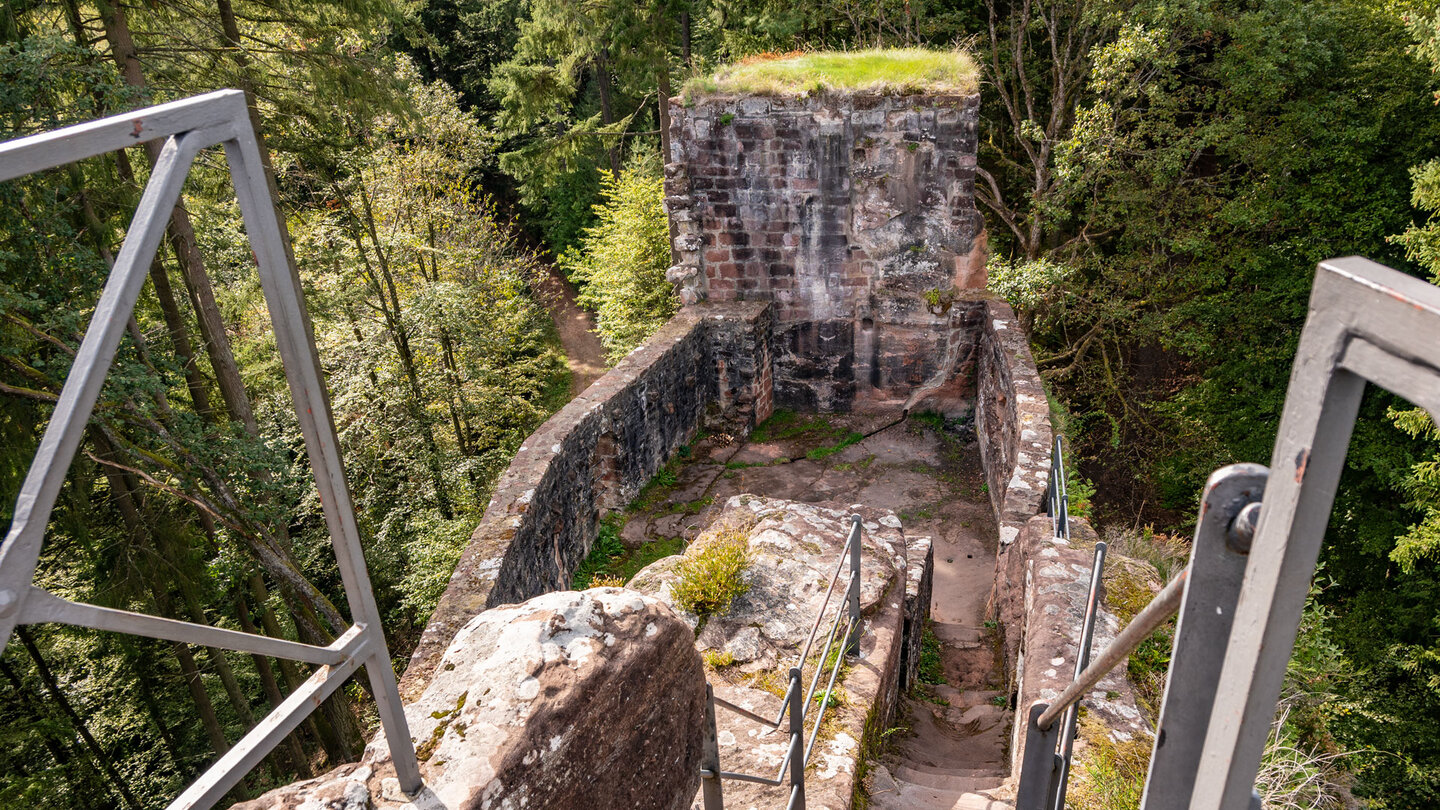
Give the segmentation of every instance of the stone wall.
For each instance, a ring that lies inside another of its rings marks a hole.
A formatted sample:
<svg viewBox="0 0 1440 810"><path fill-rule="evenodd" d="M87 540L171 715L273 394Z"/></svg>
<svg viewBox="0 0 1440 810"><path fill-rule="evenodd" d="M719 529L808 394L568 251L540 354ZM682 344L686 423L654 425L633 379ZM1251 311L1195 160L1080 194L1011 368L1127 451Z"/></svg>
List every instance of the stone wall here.
<svg viewBox="0 0 1440 810"><path fill-rule="evenodd" d="M743 433L770 413L771 314L765 303L722 303L686 309L527 438L504 473L425 630L401 682L402 695L411 699L424 689L437 661L460 627L482 610L569 588L574 571L591 549L602 512L628 503L683 443L690 441L706 419L725 422Z"/></svg>
<svg viewBox="0 0 1440 810"><path fill-rule="evenodd" d="M1070 684L1073 676L1092 570L1095 534L1086 520L1071 518L1072 545L1054 537L1049 516L1035 516L1026 521L1015 541L1003 551L997 575L996 612L1006 635L1005 662L1016 707L1011 749L1012 776L1017 774L1022 759L1029 706L1038 701L1053 701ZM1083 697L1084 709L1115 740L1128 740L1151 730L1137 707L1135 693L1123 665L1116 668ZM1104 605L1103 594L1091 647L1096 654L1110 644L1121 627L1117 617ZM1106 563L1107 573L1130 563L1124 558L1111 554Z"/></svg>
<svg viewBox="0 0 1440 810"><path fill-rule="evenodd" d="M1002 556L1018 535L1026 520L1045 509L1045 495L1048 484L1052 434L1048 402L1024 334L1009 305L999 300L987 300L976 366L977 398L975 412L976 428L989 495L998 522Z"/></svg>
<svg viewBox="0 0 1440 810"><path fill-rule="evenodd" d="M671 152L666 170L666 196L677 263L669 272L687 305L702 301L773 301L776 307L774 394L778 407L827 411L897 405L929 380L947 381L975 344L975 303L985 289L983 221L973 202L979 96L848 95L828 93L803 98L707 97L686 108L677 98L671 101Z"/></svg>

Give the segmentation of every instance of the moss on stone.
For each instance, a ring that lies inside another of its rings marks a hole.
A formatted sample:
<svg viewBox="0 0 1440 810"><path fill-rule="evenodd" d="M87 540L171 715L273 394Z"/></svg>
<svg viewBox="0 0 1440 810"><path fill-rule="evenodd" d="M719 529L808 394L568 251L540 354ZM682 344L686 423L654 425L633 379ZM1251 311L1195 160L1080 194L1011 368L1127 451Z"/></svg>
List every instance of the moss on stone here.
<svg viewBox="0 0 1440 810"><path fill-rule="evenodd" d="M694 79L686 84L684 94L687 99L709 94L800 95L825 91L913 94L925 93L972 94L978 90L978 70L972 58L961 50L900 49L874 49L846 52L822 52L757 55L722 69L710 77Z"/></svg>

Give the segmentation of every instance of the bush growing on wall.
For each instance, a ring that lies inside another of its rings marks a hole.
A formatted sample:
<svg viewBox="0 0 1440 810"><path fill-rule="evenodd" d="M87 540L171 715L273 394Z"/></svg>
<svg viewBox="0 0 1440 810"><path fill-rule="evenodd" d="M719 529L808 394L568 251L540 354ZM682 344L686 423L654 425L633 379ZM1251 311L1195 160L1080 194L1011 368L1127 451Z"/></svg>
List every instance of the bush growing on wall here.
<svg viewBox="0 0 1440 810"><path fill-rule="evenodd" d="M663 179L655 168L640 163L622 170L618 176L604 171L601 186L601 203L594 208L597 224L585 230L579 247L567 251L560 261L564 271L581 287L579 303L596 312L597 329L613 363L658 330L678 309L678 300L665 274L670 262L668 222L663 206Z"/></svg>

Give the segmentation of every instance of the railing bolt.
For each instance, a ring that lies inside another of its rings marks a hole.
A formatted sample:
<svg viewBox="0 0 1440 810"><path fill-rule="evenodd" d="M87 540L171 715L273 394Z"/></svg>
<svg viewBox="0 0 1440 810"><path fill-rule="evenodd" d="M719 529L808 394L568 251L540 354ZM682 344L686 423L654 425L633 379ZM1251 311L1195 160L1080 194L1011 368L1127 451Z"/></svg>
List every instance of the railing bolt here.
<svg viewBox="0 0 1440 810"><path fill-rule="evenodd" d="M0 617L7 617L14 611L18 604L18 600L14 592L8 589L0 589Z"/></svg>
<svg viewBox="0 0 1440 810"><path fill-rule="evenodd" d="M1242 554L1248 554L1251 548L1260 514L1261 503L1257 501L1244 506L1231 523L1227 533L1227 544L1233 550Z"/></svg>

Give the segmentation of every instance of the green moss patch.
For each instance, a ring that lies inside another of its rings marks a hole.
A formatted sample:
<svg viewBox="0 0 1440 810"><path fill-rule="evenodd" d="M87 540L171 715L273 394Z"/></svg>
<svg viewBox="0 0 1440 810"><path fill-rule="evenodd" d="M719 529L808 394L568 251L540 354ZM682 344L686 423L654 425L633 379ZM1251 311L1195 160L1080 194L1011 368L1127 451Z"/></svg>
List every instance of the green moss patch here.
<svg viewBox="0 0 1440 810"><path fill-rule="evenodd" d="M691 80L684 88L686 99L709 94L769 95L798 95L828 91L839 92L972 94L978 91L978 70L972 58L962 51L908 48L904 49L874 49L845 52L824 52L757 55L722 69L710 77Z"/></svg>

